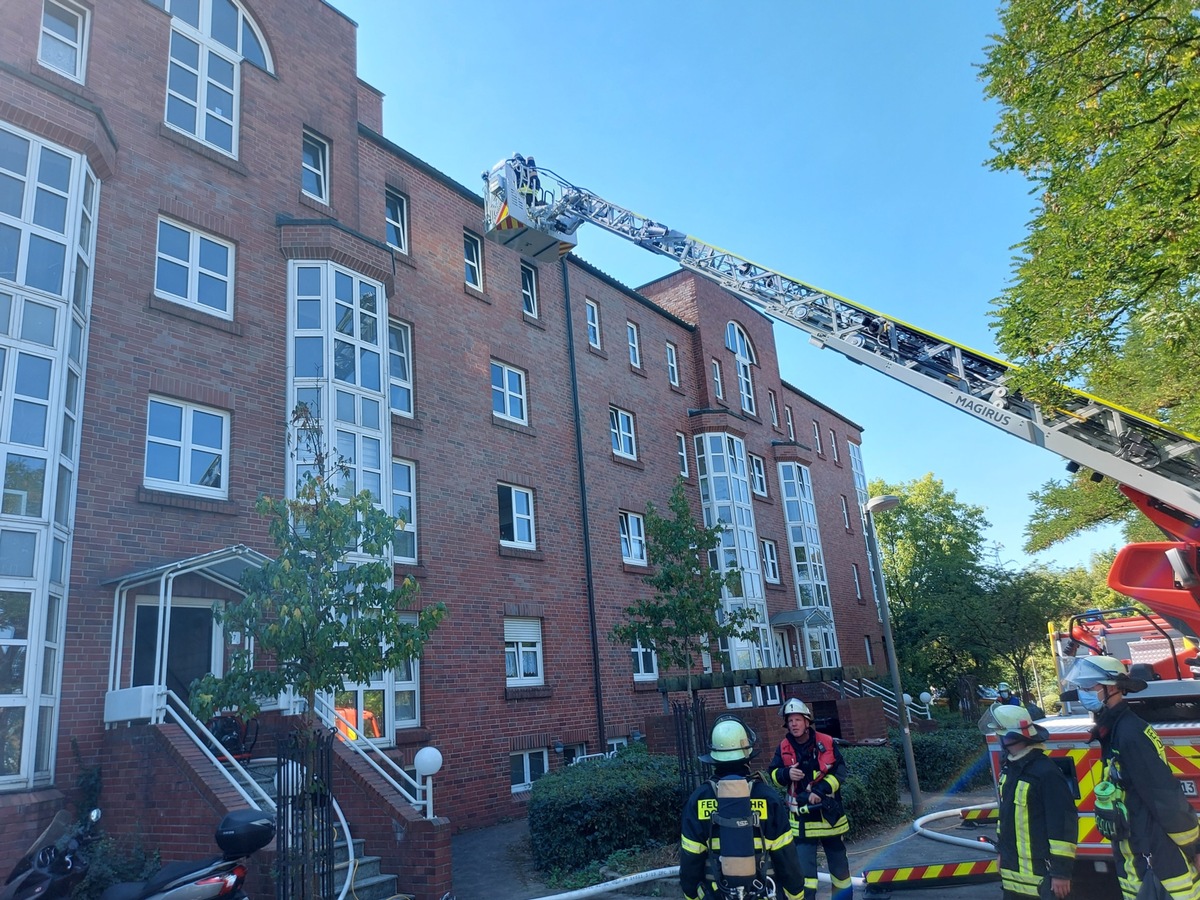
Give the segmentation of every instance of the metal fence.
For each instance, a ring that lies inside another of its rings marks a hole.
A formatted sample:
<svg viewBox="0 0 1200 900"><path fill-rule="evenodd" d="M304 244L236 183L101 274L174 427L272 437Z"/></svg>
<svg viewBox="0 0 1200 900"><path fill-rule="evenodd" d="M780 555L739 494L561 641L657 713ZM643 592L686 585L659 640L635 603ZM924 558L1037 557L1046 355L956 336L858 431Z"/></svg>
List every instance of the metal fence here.
<svg viewBox="0 0 1200 900"><path fill-rule="evenodd" d="M295 731L279 741L277 755L276 781L277 791L277 857L276 890L277 900L317 900L334 897L334 813L331 793L332 783L333 731Z"/></svg>
<svg viewBox="0 0 1200 900"><path fill-rule="evenodd" d="M709 732L704 701L698 699L694 702L673 702L672 707L679 764L681 794L686 797L711 775L710 767L700 762L698 756L709 751Z"/></svg>

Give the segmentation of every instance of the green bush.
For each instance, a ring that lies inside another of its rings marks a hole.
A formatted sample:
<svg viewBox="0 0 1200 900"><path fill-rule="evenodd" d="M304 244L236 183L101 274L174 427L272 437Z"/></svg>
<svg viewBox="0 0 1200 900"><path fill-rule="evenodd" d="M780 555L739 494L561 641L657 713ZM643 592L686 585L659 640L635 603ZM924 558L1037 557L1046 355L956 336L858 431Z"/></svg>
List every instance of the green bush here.
<svg viewBox="0 0 1200 900"><path fill-rule="evenodd" d="M533 784L528 809L528 818L534 865L545 871L577 869L608 858L614 852L677 842L683 799L680 795L678 763L674 757L649 755L641 745L633 745L609 759L590 760L544 776Z"/></svg>
<svg viewBox="0 0 1200 900"><path fill-rule="evenodd" d="M849 838L853 838L894 821L899 812L900 769L896 755L887 747L844 747L842 752L848 767L848 776L842 787L842 797L850 824Z"/></svg>
<svg viewBox="0 0 1200 900"><path fill-rule="evenodd" d="M87 850L89 866L86 877L73 889L73 900L95 900L113 883L146 881L160 869L159 851L146 851L137 840L131 845L107 836L101 838Z"/></svg>
<svg viewBox="0 0 1200 900"><path fill-rule="evenodd" d="M958 793L992 785L991 767L984 739L977 729L957 729L928 733L912 733L911 737L918 778L922 791L942 791ZM892 748L899 760L903 760L903 752L898 730L890 731ZM907 786L907 778L903 783Z"/></svg>

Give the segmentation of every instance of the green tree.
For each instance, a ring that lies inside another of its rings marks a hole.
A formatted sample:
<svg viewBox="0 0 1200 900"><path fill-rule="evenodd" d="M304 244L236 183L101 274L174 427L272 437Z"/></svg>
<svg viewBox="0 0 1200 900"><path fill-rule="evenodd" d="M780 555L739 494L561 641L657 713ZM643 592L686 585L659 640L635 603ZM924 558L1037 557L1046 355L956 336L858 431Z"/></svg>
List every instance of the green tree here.
<svg viewBox="0 0 1200 900"><path fill-rule="evenodd" d="M963 626L972 616L983 617L987 594L980 586L984 545L983 531L988 524L981 507L963 503L939 480L930 475L897 485L874 480L869 487L870 495L895 494L902 502L892 510L874 516L882 558L882 565L897 649L897 660L905 684L952 689L960 675L979 677L988 669L987 650L977 629Z"/></svg>
<svg viewBox="0 0 1200 900"><path fill-rule="evenodd" d="M1013 282L996 302L997 341L1002 351L1023 367L1014 380L1019 390L1044 403L1055 403L1064 384L1077 386L1193 433L1200 429L1200 321L1196 272L1200 246L1200 148L1196 140L1200 95L1200 22L1193 5L1182 0L1142 0L1133 4L1099 0L1010 0L1001 11L1002 34L995 36L981 71L986 94L1002 104L990 164L997 170L1020 172L1032 181L1036 204L1028 236L1020 243ZM1097 523L1131 520L1130 506L1113 491L1088 491L1078 474L1070 483L1049 483L1033 497L1039 504L1038 520L1030 528L1029 549L1037 549Z"/></svg>
<svg viewBox="0 0 1200 900"><path fill-rule="evenodd" d="M390 553L398 521L376 505L379 499L364 491L354 493L346 464L327 448L319 425L301 405L293 416L301 475L294 498L260 498L257 509L266 519L278 555L259 569L248 571L242 581L245 595L214 611L227 630L243 632L253 638L253 656L248 649L235 650L224 677L205 676L192 688L193 706L204 716L216 709L236 708L246 716L257 712L262 698L272 698L289 688L306 701L305 722L314 724L316 694L341 692L347 683L368 681L379 672L396 669L417 656L446 611L443 603L431 604L409 614L416 596L416 585L409 577L394 585Z"/></svg>
<svg viewBox="0 0 1200 900"><path fill-rule="evenodd" d="M628 620L613 626L609 638L619 645L653 648L661 667L686 670L689 694L693 691L693 678L699 653L706 650L716 655L720 638L755 639L756 613L735 601L727 606L722 601L724 590L734 597L741 596L741 580L738 570L720 571L713 563L726 528L719 525L708 529L692 514L682 479L677 479L668 504L670 516L661 516L651 502L647 504L645 514L648 560L654 572L641 580L654 591L651 597L637 599L623 611Z"/></svg>

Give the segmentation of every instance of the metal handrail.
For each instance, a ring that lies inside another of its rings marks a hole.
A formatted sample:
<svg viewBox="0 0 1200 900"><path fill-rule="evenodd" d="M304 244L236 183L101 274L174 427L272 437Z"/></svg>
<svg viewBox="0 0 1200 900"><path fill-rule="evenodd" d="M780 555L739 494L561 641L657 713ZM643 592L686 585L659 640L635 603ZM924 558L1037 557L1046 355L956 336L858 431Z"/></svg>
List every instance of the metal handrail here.
<svg viewBox="0 0 1200 900"><path fill-rule="evenodd" d="M414 806L422 809L425 818L433 818L432 797L420 778L415 779L406 772L369 739L362 740L347 740L343 742ZM318 696L314 710L323 723L335 729L340 722L349 732L361 732L361 726L342 717L330 703ZM411 786L411 791L400 783L364 750L364 746L376 752L394 774L398 774L402 781Z"/></svg>
<svg viewBox="0 0 1200 900"><path fill-rule="evenodd" d="M890 718L898 722L899 718L898 712L899 706L896 700L894 692L886 686L866 678L860 678L853 681L847 680L842 682L842 687L844 691L852 696L872 696L880 699L884 707L885 714ZM929 705L910 700L907 705L910 715L915 714L926 719L932 719L932 712ZM857 683L862 682L861 689Z"/></svg>
<svg viewBox="0 0 1200 900"><path fill-rule="evenodd" d="M276 803L240 763L227 750L174 692L167 689L165 693L162 713L170 715L215 767L252 808L276 813ZM235 771L258 796L257 800L250 795L234 775ZM210 750L210 744L219 748L221 760Z"/></svg>

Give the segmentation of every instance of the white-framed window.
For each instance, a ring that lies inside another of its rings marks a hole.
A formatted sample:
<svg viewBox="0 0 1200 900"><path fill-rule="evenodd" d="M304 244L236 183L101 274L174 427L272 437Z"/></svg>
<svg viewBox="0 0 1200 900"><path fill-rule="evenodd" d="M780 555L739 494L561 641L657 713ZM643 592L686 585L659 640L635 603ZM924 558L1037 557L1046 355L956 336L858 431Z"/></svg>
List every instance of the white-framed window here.
<svg viewBox="0 0 1200 900"><path fill-rule="evenodd" d="M538 295L538 273L536 268L525 263L521 263L520 272L523 312L533 318L537 318L539 314Z"/></svg>
<svg viewBox="0 0 1200 900"><path fill-rule="evenodd" d="M838 445L836 435L834 429L829 429L830 449L832 459L834 463L840 463L840 459Z"/></svg>
<svg viewBox="0 0 1200 900"><path fill-rule="evenodd" d="M716 359L711 359L711 367L712 379L715 397L722 400L724 397L722 372L720 362Z"/></svg>
<svg viewBox="0 0 1200 900"><path fill-rule="evenodd" d="M397 524L393 540L393 556L397 562L417 563L417 517L415 478L415 463L408 460L393 458L391 465L391 488L392 498L391 515L403 522Z"/></svg>
<svg viewBox="0 0 1200 900"><path fill-rule="evenodd" d="M861 586L860 572L857 563L852 563L852 576L856 600L863 600L862 585Z"/></svg>
<svg viewBox="0 0 1200 900"><path fill-rule="evenodd" d="M748 454L748 458L750 466L750 480L752 489L755 494L765 497L768 493L767 486L767 480L765 468L765 463L763 458L754 454Z"/></svg>
<svg viewBox="0 0 1200 900"><path fill-rule="evenodd" d="M302 140L302 192L320 202L328 205L330 201L330 187L329 183L330 161L329 144L312 132L305 129Z"/></svg>
<svg viewBox="0 0 1200 900"><path fill-rule="evenodd" d="M407 198L398 192L388 189L385 193L385 210L386 242L393 248L402 253L408 254L408 223Z"/></svg>
<svg viewBox="0 0 1200 900"><path fill-rule="evenodd" d="M612 754L623 748L628 746L628 738L623 736L617 737L606 738L607 752Z"/></svg>
<svg viewBox="0 0 1200 900"><path fill-rule="evenodd" d="M847 531L851 531L851 522L848 502L846 496L842 495L840 497L840 505L844 523L844 526Z"/></svg>
<svg viewBox="0 0 1200 900"><path fill-rule="evenodd" d="M145 450L144 483L146 487L210 497L228 497L227 464L229 453L229 413L189 403L151 395L149 399Z"/></svg>
<svg viewBox="0 0 1200 900"><path fill-rule="evenodd" d="M776 584L780 583L780 572L778 562L777 544L772 540L762 539L761 544L763 567L763 574L765 582Z"/></svg>
<svg viewBox="0 0 1200 900"><path fill-rule="evenodd" d="M165 121L167 125L231 156L237 156L241 61L246 61L268 72L274 71L256 24L233 0L150 0L172 15L166 95Z"/></svg>
<svg viewBox="0 0 1200 900"><path fill-rule="evenodd" d="M616 406L610 406L609 412L611 441L612 451L615 455L630 459L637 459L637 450L634 419L633 414Z"/></svg>
<svg viewBox="0 0 1200 900"><path fill-rule="evenodd" d="M491 377L492 411L494 416L509 421L527 425L526 374L521 370L493 360L491 364Z"/></svg>
<svg viewBox="0 0 1200 900"><path fill-rule="evenodd" d="M179 223L160 218L158 222L155 279L155 296L231 320L233 311L235 250L233 244Z"/></svg>
<svg viewBox="0 0 1200 900"><path fill-rule="evenodd" d="M629 357L630 365L635 368L641 368L640 341L639 329L637 325L631 322L627 322L627 337L629 352Z"/></svg>
<svg viewBox="0 0 1200 900"><path fill-rule="evenodd" d="M727 324L726 335L726 346L734 355L737 374L741 409L751 415L757 414L752 375L752 366L757 362L753 347L741 326L732 321Z"/></svg>
<svg viewBox="0 0 1200 900"><path fill-rule="evenodd" d="M673 342L666 342L665 346L667 370L669 383L677 388L680 384L677 347Z"/></svg>
<svg viewBox="0 0 1200 900"><path fill-rule="evenodd" d="M645 528L644 517L640 514L624 511L620 511L619 516L619 523L622 558L624 562L636 565L645 565L647 561Z"/></svg>
<svg viewBox="0 0 1200 900"><path fill-rule="evenodd" d="M548 770L548 751L543 748L510 754L511 782L511 790L513 794L529 791L533 783L545 774Z"/></svg>
<svg viewBox="0 0 1200 900"><path fill-rule="evenodd" d="M542 629L542 619L527 617L504 618L505 661L506 683L509 687L538 686L544 684Z"/></svg>
<svg viewBox="0 0 1200 900"><path fill-rule="evenodd" d="M464 279L466 285L482 291L483 287L482 246L480 238L475 235L464 231L463 241L464 251Z"/></svg>
<svg viewBox="0 0 1200 900"><path fill-rule="evenodd" d="M819 607L832 616L832 606L809 467L792 462L779 463L778 468L785 523L790 543L792 571L799 607Z"/></svg>
<svg viewBox="0 0 1200 900"><path fill-rule="evenodd" d="M785 414L786 430L790 441L795 441L795 431L792 411L791 407L785 405Z"/></svg>
<svg viewBox="0 0 1200 900"><path fill-rule="evenodd" d="M590 346L596 349L601 349L601 337L600 312L598 304L593 299L585 299L585 305L588 341Z"/></svg>
<svg viewBox="0 0 1200 900"><path fill-rule="evenodd" d="M87 10L62 0L44 0L38 60L43 64L76 81L83 82L86 65L86 54L88 19Z"/></svg>
<svg viewBox="0 0 1200 900"><path fill-rule="evenodd" d="M814 446L813 447L814 452L819 455L823 455L823 447L820 426L817 420L812 420Z"/></svg>
<svg viewBox="0 0 1200 900"><path fill-rule="evenodd" d="M392 413L411 418L414 412L413 396L412 338L410 325L391 319L388 326L389 405Z"/></svg>
<svg viewBox="0 0 1200 900"><path fill-rule="evenodd" d="M532 490L508 484L499 483L497 489L499 517L500 543L506 546L530 549L536 548L536 537L533 495Z"/></svg>
<svg viewBox="0 0 1200 900"><path fill-rule="evenodd" d="M633 664L633 675L634 681L657 681L658 673L657 656L653 649L644 647L639 640L631 649Z"/></svg>
<svg viewBox="0 0 1200 900"><path fill-rule="evenodd" d="M679 459L679 475L684 478L689 478L689 469L687 449L687 437L681 432L676 432L677 446L677 452Z"/></svg>
<svg viewBox="0 0 1200 900"><path fill-rule="evenodd" d="M771 420L771 425L778 428L779 420L777 402L776 396L774 390L768 390L769 409Z"/></svg>
<svg viewBox="0 0 1200 900"><path fill-rule="evenodd" d="M420 725L420 694L419 659L410 659L392 673L394 724L396 728L412 728Z"/></svg>

